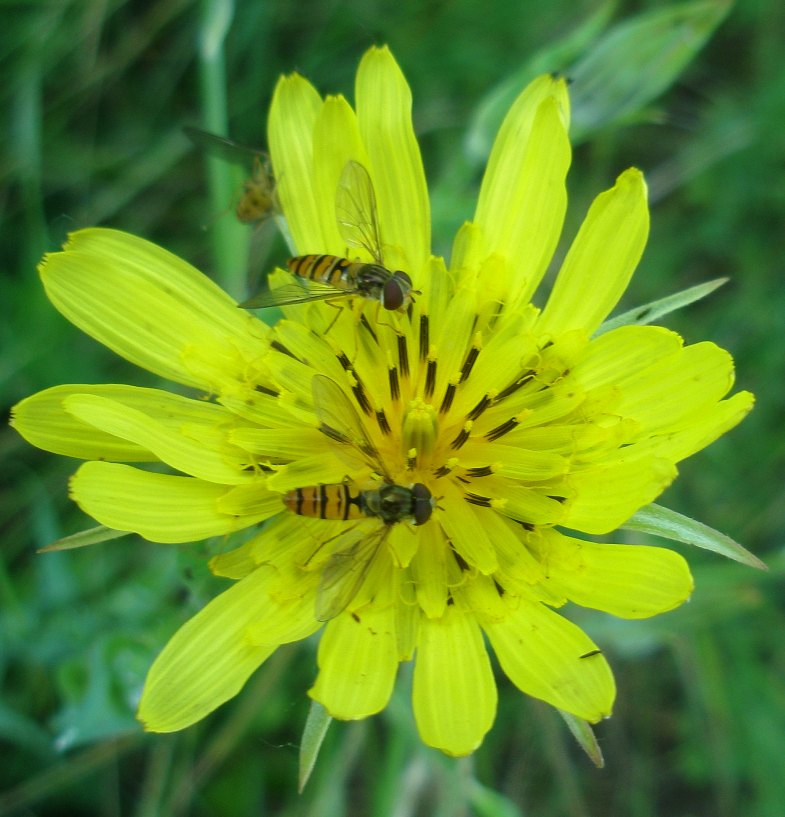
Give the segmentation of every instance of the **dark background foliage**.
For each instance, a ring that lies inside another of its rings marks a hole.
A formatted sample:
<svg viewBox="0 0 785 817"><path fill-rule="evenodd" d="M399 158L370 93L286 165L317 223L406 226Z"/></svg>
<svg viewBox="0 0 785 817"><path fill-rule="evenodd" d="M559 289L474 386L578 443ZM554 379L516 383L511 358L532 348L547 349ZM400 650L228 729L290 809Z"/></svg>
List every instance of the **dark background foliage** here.
<svg viewBox="0 0 785 817"><path fill-rule="evenodd" d="M785 5L765 0L738 3L703 45L683 69L618 119L608 118L585 90L604 65L612 102L651 77L636 73L635 50L614 54L595 36L661 4L648 2L490 2L368 2L236 3L161 0L155 4L117 0L7 2L0 3L0 96L6 128L0 151L3 272L0 365L4 409L38 389L63 382L155 382L77 332L47 303L34 268L73 229L97 223L126 229L156 241L205 269L238 295L252 277L286 257L270 226L253 231L235 224L230 211L243 171L205 160L182 135L183 124L200 124L254 146L264 144L267 106L278 74L299 69L323 92L351 92L357 61L370 44L389 43L409 80L433 198L437 248L447 251L453 229L471 213L496 89L537 69L574 70L573 94L599 119L577 133L565 240L571 238L591 199L631 163L645 170L652 189L651 241L623 305L632 306L723 274L731 279L716 295L665 320L692 342L708 338L733 352L740 386L758 394L757 409L736 431L687 462L663 503L728 533L770 564L768 574L686 547L698 586L688 606L650 621L625 622L571 610L602 646L618 674L619 699L614 718L596 728L608 765L594 770L552 710L515 692L502 678L498 723L474 758L455 761L417 744L407 700L407 668L388 711L368 722L333 725L306 793L296 795L297 750L315 665L314 643L281 649L238 698L193 729L177 735L143 735L132 715L148 664L173 631L222 586L203 567L213 542L175 548L126 539L80 551L37 555L34 549L90 524L67 502L66 479L77 464L31 449L10 428L0 429L2 556L0 563L0 788L0 814L166 815L567 815L571 817L781 817L785 716L783 582L784 469L783 256L785 121ZM226 40L220 38L222 10L228 11ZM721 13L727 3L703 3Z"/></svg>

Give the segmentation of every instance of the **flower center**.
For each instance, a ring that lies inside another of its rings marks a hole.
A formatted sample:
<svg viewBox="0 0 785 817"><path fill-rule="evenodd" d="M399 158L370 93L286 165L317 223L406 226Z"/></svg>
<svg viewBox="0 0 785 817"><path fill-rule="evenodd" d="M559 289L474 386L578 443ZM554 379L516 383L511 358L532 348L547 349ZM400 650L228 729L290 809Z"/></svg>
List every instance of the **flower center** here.
<svg viewBox="0 0 785 817"><path fill-rule="evenodd" d="M422 467L424 458L429 457L433 451L438 437L439 429L437 413L433 406L416 397L409 402L403 418L401 444L403 454L410 461L415 460Z"/></svg>

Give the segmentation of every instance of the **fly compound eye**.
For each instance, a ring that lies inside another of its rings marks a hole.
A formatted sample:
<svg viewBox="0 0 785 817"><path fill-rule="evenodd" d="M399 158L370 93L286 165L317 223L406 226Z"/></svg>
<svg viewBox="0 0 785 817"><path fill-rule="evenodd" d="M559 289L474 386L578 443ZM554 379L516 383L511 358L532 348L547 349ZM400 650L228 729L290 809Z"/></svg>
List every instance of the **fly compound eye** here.
<svg viewBox="0 0 785 817"><path fill-rule="evenodd" d="M411 488L412 498L412 515L416 526L422 525L430 519L432 513L433 507L432 495L429 489L422 483L417 483Z"/></svg>
<svg viewBox="0 0 785 817"><path fill-rule="evenodd" d="M393 273L392 275L385 283L382 291L381 302L384 308L388 310L396 310L401 308L407 298L412 286L411 279L407 273L399 270Z"/></svg>
<svg viewBox="0 0 785 817"><path fill-rule="evenodd" d="M400 308L403 302L404 296L400 283L394 278L390 278L384 285L382 292L381 301L383 307L388 310L396 310Z"/></svg>

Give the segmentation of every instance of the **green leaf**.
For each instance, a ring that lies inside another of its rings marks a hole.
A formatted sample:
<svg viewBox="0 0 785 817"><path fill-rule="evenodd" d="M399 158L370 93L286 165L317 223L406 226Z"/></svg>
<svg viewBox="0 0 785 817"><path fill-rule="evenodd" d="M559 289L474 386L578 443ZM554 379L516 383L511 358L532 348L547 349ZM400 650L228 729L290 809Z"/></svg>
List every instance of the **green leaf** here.
<svg viewBox="0 0 785 817"><path fill-rule="evenodd" d="M701 0L697 2L682 3L654 10L624 21L613 27L567 74L575 81L572 88L572 121L571 138L574 143L584 140L597 129L633 119L650 103L671 86L706 42L732 6L732 0Z"/></svg>
<svg viewBox="0 0 785 817"><path fill-rule="evenodd" d="M591 727L588 722L572 714L560 709L556 709L564 720L570 731L584 751L597 768L604 768L604 759L599 745Z"/></svg>
<svg viewBox="0 0 785 817"><path fill-rule="evenodd" d="M122 531L109 528L105 526L98 526L93 528L78 532L72 535L61 538L50 544L38 549L39 553L67 550L80 548L129 535L129 531Z"/></svg>
<svg viewBox="0 0 785 817"><path fill-rule="evenodd" d="M604 322L595 333L595 337L622 326L634 324L641 325L646 325L678 309L700 300L713 292L729 280L728 278L719 278L686 289L666 297L632 309Z"/></svg>
<svg viewBox="0 0 785 817"><path fill-rule="evenodd" d="M302 737L299 756L299 769L298 792L302 792L309 779L314 767L325 736L332 720L326 709L316 701L312 701L306 721Z"/></svg>
<svg viewBox="0 0 785 817"><path fill-rule="evenodd" d="M709 550L757 569L768 570L767 565L732 539L700 522L659 505L651 504L640 510L624 524L621 528L647 533Z"/></svg>

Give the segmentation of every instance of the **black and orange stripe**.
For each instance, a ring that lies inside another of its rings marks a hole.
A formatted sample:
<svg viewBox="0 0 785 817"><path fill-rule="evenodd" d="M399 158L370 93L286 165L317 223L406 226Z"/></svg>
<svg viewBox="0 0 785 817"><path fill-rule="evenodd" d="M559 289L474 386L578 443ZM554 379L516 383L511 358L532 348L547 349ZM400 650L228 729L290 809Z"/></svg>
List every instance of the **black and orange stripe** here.
<svg viewBox="0 0 785 817"><path fill-rule="evenodd" d="M361 492L352 495L349 486L342 483L323 485L294 489L284 496L284 503L288 509L299 515L314 518L337 520L357 519L365 517L361 505Z"/></svg>
<svg viewBox="0 0 785 817"><path fill-rule="evenodd" d="M357 276L367 264L352 261L338 256L310 254L292 258L287 261L287 265L292 273L304 279L311 280L340 289L348 291L356 288Z"/></svg>

